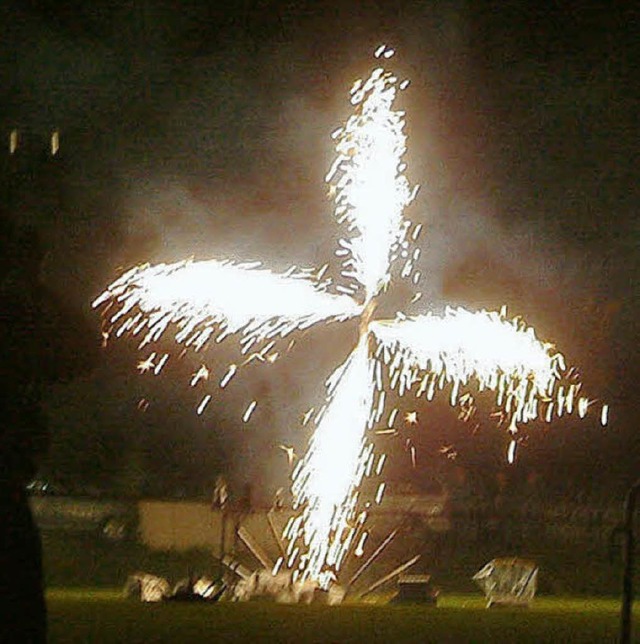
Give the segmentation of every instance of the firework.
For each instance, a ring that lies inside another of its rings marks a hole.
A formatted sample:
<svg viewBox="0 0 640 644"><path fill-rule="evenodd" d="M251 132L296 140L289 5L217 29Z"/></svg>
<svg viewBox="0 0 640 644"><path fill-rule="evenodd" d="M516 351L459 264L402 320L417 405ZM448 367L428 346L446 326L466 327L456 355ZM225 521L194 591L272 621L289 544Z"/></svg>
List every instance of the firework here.
<svg viewBox="0 0 640 644"><path fill-rule="evenodd" d="M421 249L412 247L422 231L404 218L404 210L416 194L405 174L404 113L393 106L398 93L409 84L378 66L367 79L355 82L350 94L355 113L333 135L337 156L326 177L335 200L334 216L347 230L335 254L342 260L343 284L333 285L323 277L326 265L319 271L294 268L280 276L259 265L215 260L139 266L127 272L94 301L94 307L102 306L107 328L102 337L130 335L140 338L140 347L152 346L167 332L181 348L199 351L211 342L238 335L245 362L230 365L219 384L223 389L243 365L256 360L272 364L281 353L274 348L278 340L317 324L359 318L359 342L345 361L327 381L326 401L316 414L314 408L304 414L302 424L315 426L307 452L299 461L291 448L282 445L291 466L296 461L292 476L292 494L298 514L287 523L283 533L283 552L274 569L291 568L296 579L311 579L326 588L335 580L350 548L362 556L367 534L361 530L367 515L361 508L358 489L364 476L381 476L385 455L375 456L368 434L397 435L398 408L391 411L384 429L374 429L385 413L386 392L392 389L401 396L411 392L430 400L447 386L451 405L461 407L460 417L470 418L475 409L468 387L495 392L497 413L509 432L507 459L514 461L519 424L576 411L582 419L593 402L580 395L580 382L565 368L564 357L521 321L508 319L504 310L498 313L448 309L442 317L428 313L410 319L400 313L395 320L373 320L378 297L390 284L393 265L401 263L400 276L415 286L421 277L416 267ZM169 356L153 352L137 365L141 373L159 373ZM202 364L189 383L195 387L209 379L209 368ZM242 420L248 423L259 404L253 399L245 409ZM207 392L196 411L202 415L213 396ZM381 46L375 57L387 60L394 52ZM405 425L417 425L416 411L404 415ZM381 502L386 483L379 482L374 502ZM603 426L608 421L608 407L602 406L600 417ZM456 452L447 446L446 457L455 458ZM411 462L416 465L415 447L411 445ZM422 294L416 291L410 302L417 302Z"/></svg>

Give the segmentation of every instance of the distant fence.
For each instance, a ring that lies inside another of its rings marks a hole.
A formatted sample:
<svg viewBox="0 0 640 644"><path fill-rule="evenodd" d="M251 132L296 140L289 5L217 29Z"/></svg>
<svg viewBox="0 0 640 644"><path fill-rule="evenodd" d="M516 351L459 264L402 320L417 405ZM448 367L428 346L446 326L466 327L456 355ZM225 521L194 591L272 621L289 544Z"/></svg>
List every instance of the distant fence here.
<svg viewBox="0 0 640 644"><path fill-rule="evenodd" d="M618 520L617 508L605 510L583 506L526 506L498 512L485 506L474 507L472 502L452 506L445 495L398 495L388 494L381 505L371 507L367 526L379 535L401 526L406 536L410 534L426 543L438 544L437 549L451 555L470 546L489 543L505 551L521 551L543 541L555 545L558 549L575 546L591 552L605 552L611 532ZM250 536L273 557L278 557L280 546L278 542L287 521L294 514L290 509L268 510L264 508L241 512L228 510L224 518L221 511L204 502L149 500L125 502L66 497L32 497L31 504L37 521L42 529L72 532L93 531L109 538L136 537L150 549L182 551L198 548L206 549L217 555L221 548L223 527L225 547L229 553L237 547L236 530L241 524Z"/></svg>
<svg viewBox="0 0 640 644"><path fill-rule="evenodd" d="M138 503L139 535L142 542L153 549L183 551L192 548L208 548L217 552L221 545L223 524L225 532L225 544L235 543L235 529L240 525L262 542L267 542L270 551L274 551L287 521L295 513L286 509L277 510L257 509L249 512L227 511L224 520L222 511L202 502L143 500ZM446 496L399 496L387 495L382 505L372 508L370 514L379 525L385 523L395 527L402 520L413 517L427 528L436 532L448 531L450 525L446 510Z"/></svg>

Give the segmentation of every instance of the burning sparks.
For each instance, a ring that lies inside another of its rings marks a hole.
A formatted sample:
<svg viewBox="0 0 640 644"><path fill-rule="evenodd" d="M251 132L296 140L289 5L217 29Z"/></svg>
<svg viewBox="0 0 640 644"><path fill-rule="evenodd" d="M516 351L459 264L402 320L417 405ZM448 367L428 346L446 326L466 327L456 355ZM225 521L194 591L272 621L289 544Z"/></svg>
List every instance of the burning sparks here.
<svg viewBox="0 0 640 644"><path fill-rule="evenodd" d="M201 380L208 380L209 376L209 370L205 365L201 365L198 371L193 375L190 385L193 387Z"/></svg>
<svg viewBox="0 0 640 644"><path fill-rule="evenodd" d="M257 405L257 400L256 402L255 400L250 403L245 412L243 416L243 422L248 422L255 409Z"/></svg>
<svg viewBox="0 0 640 644"><path fill-rule="evenodd" d="M449 308L441 318L429 313L412 317L399 313L395 320L373 320L377 299L391 284L391 268L399 262L399 272L412 286L418 284L420 248L412 248L423 228L404 219L404 210L416 194L405 175L404 113L393 107L398 92L409 84L378 66L366 80L357 80L350 93L354 114L332 135L337 155L326 177L336 220L348 230L335 253L341 258L344 283L333 286L324 276L327 268L305 270L295 267L280 275L254 264L212 260L141 266L129 270L95 300L94 307L102 306L106 323L103 338L131 335L140 339L140 348L156 343L167 332L185 353L188 347L196 351L237 334L244 359L240 367L254 361L272 363L279 357L275 342L316 325L359 318L359 343L326 383L326 402L317 413L311 408L301 422L315 427L306 455L296 463L292 475L292 492L297 515L289 520L282 535L288 542L286 553L275 565L294 569L294 578L311 578L326 588L335 580L350 547L361 557L367 533L359 532L366 515L359 500L359 486L364 476L380 476L385 460L384 453L376 460L368 435L396 435L397 408L391 411L384 429L374 429L385 413L386 395L390 389L402 396L410 392L429 400L446 387L451 405L459 407L459 418L470 419L475 412L474 400L466 388L494 391L498 417L509 433L507 459L512 463L519 440L519 427L535 419L552 420L554 415L577 413L583 418L591 402L581 394L576 375L565 369L564 358L519 319L508 320L505 309L498 313ZM138 364L138 371L159 373L169 355L155 363L156 352ZM209 379L209 369L204 364L191 376L191 387ZM224 389L239 370L232 363L218 384ZM382 61L389 59L394 51L383 46L374 53ZM247 422L258 404L254 399L245 410L242 421ZM404 416L405 424L416 425L419 417L414 410ZM458 456L452 446L445 446L439 451L451 460ZM196 410L201 415L212 397L206 393ZM281 444L291 466L295 459L294 449ZM381 503L386 483L379 483L374 502ZM601 407L601 424L608 423L608 406ZM415 447L410 443L412 466L416 466ZM418 291L411 298L412 305L422 297ZM296 339L290 339L286 351L292 350Z"/></svg>
<svg viewBox="0 0 640 644"><path fill-rule="evenodd" d="M606 426L608 422L608 405L604 404L602 408L601 413L601 422L602 426Z"/></svg>
<svg viewBox="0 0 640 644"><path fill-rule="evenodd" d="M137 368L140 373L145 373L154 368L154 364L153 361L155 357L155 353L152 353L147 359L142 361L138 363Z"/></svg>
<svg viewBox="0 0 640 644"><path fill-rule="evenodd" d="M288 464L291 465L296 457L296 455L293 447L284 445L280 445L279 447L284 451L287 456Z"/></svg>
<svg viewBox="0 0 640 644"><path fill-rule="evenodd" d="M412 412L408 412L405 416L405 422L408 424L412 425L417 424L417 412L413 411Z"/></svg>
<svg viewBox="0 0 640 644"><path fill-rule="evenodd" d="M210 394L206 394L200 403L197 409L197 415L201 415L210 401L212 397Z"/></svg>

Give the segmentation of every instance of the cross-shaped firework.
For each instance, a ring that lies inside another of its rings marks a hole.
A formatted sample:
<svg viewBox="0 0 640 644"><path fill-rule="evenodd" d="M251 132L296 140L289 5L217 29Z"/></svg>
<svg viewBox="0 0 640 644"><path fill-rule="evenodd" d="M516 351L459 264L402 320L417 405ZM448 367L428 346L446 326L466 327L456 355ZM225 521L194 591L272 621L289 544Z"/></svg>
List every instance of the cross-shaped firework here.
<svg viewBox="0 0 640 644"><path fill-rule="evenodd" d="M201 350L213 340L219 343L232 334L239 337L243 355L267 362L277 359L277 341L316 324L360 318L359 341L344 363L327 379L326 402L311 421L316 425L307 452L292 472L292 493L298 514L287 523L284 535L288 542L287 556L276 564L294 570L295 578L311 578L325 588L334 581L347 552L357 544L362 549L364 516L357 491L364 476L381 471L385 455L376 456L367 435L384 417L386 392L393 389L401 396L410 391L431 400L438 389L449 388L451 404L473 405L468 386L496 391L496 404L510 435L508 457L512 462L518 438L518 426L538 418L546 420L576 411L583 418L591 402L580 394L580 384L551 344L538 340L533 329L516 319L507 319L505 309L498 313L448 309L442 317L428 313L411 318L398 313L395 320L374 320L376 300L390 283L392 265L401 264L400 275L416 285L421 277L415 267L421 250L414 246L422 226L413 226L402 214L416 194L405 176L404 112L393 108L397 93L408 85L380 66L365 80L357 80L350 92L354 113L334 134L337 156L326 178L335 200L335 217L348 231L335 254L341 257L343 283L335 285L321 271L292 268L280 276L256 264L211 260L134 267L112 284L94 301L94 307L102 306L109 334L141 336L140 349L158 341L168 329L180 347ZM141 371L160 371L170 356L152 353L138 365ZM377 59L389 59L394 52L383 46L374 53ZM191 385L210 376L204 365L192 378ZM237 371L236 365L231 365L219 385L224 387ZM247 423L257 403L252 400L242 419ZM212 396L204 396L197 411L201 414ZM601 423L607 422L607 406L601 406ZM386 421L391 428L397 412L394 408Z"/></svg>

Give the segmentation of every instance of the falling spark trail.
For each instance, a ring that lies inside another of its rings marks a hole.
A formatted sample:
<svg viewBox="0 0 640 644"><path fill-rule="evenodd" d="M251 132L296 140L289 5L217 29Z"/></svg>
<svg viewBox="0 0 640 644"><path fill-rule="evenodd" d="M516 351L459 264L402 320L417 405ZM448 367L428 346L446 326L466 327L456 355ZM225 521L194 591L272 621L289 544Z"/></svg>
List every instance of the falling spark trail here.
<svg viewBox="0 0 640 644"><path fill-rule="evenodd" d="M381 454L379 458L378 463L376 467L376 475L380 475L385 462L386 456L385 454Z"/></svg>
<svg viewBox="0 0 640 644"><path fill-rule="evenodd" d="M251 416L257 405L257 400L256 402L255 400L250 403L243 416L243 422L248 422Z"/></svg>
<svg viewBox="0 0 640 644"><path fill-rule="evenodd" d="M602 426L606 426L608 422L608 405L604 404L602 408L601 413L601 422Z"/></svg>
<svg viewBox="0 0 640 644"><path fill-rule="evenodd" d="M286 454L289 465L291 465L296 457L296 455L293 447L284 445L280 445L280 447Z"/></svg>
<svg viewBox="0 0 640 644"><path fill-rule="evenodd" d="M198 371L193 375L190 385L193 387L201 380L208 380L209 376L209 371L205 365L201 365Z"/></svg>
<svg viewBox="0 0 640 644"><path fill-rule="evenodd" d="M210 401L212 397L210 394L206 394L200 403L197 409L197 415L201 415L206 407Z"/></svg>
<svg viewBox="0 0 640 644"><path fill-rule="evenodd" d="M158 375L168 360L169 358L169 354L164 354L160 360L157 364L154 369L154 375Z"/></svg>
<svg viewBox="0 0 640 644"><path fill-rule="evenodd" d="M235 374L237 370L237 366L234 364L232 364L223 378L220 383L220 388L225 388L227 384L228 384Z"/></svg>

